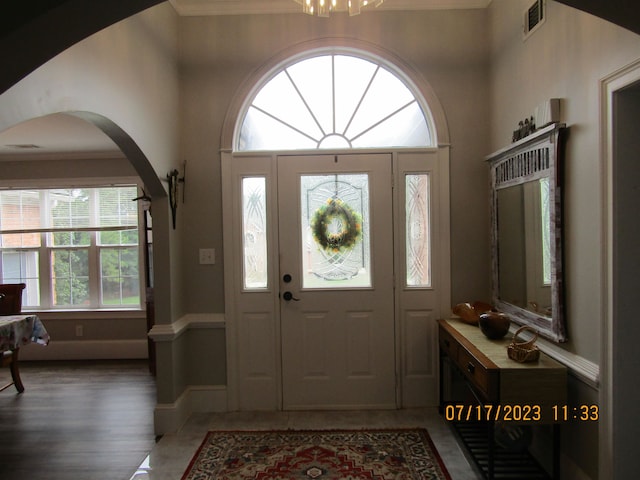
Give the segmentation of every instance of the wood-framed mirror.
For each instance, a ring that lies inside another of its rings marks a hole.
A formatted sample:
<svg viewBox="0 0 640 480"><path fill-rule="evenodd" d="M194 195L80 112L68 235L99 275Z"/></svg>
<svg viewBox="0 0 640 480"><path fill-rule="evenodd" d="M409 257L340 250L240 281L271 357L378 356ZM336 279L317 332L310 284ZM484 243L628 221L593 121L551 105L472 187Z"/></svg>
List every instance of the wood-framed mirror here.
<svg viewBox="0 0 640 480"><path fill-rule="evenodd" d="M544 337L556 342L567 341L567 333L564 313L562 237L562 179L561 170L566 129L564 124L554 123L486 157L490 165L492 236L492 302L497 310L507 313L516 324L532 326Z"/></svg>

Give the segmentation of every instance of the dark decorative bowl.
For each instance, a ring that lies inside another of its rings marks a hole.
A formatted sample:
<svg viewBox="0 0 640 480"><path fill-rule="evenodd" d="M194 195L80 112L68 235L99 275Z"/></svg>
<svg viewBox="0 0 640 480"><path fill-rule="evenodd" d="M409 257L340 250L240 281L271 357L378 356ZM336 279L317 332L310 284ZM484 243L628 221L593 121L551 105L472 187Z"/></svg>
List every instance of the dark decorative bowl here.
<svg viewBox="0 0 640 480"><path fill-rule="evenodd" d="M490 339L495 340L503 338L508 332L510 324L510 319L508 315L501 312L491 311L483 313L479 317L479 326L483 334Z"/></svg>

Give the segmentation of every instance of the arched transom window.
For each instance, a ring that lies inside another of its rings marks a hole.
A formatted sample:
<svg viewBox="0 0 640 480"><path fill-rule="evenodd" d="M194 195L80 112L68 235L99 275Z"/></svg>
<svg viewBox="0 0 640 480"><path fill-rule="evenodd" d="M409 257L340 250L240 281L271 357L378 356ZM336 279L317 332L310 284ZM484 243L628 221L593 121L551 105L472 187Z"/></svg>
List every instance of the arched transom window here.
<svg viewBox="0 0 640 480"><path fill-rule="evenodd" d="M242 120L237 145L238 151L273 150L372 148L379 147L424 147L433 145L433 139L426 116L416 96L403 80L380 63L346 54L328 54L305 59L286 66L260 88L247 108Z"/></svg>

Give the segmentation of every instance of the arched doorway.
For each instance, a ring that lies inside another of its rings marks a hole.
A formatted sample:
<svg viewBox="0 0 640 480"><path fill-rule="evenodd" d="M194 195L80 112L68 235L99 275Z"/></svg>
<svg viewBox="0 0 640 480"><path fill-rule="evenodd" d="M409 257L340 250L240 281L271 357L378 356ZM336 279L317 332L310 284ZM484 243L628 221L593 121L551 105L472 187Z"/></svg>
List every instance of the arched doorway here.
<svg viewBox="0 0 640 480"><path fill-rule="evenodd" d="M54 332L60 318L81 324L91 318L92 328L102 333L90 348L73 338L62 336L57 348L35 353L35 358L109 358L120 355L136 358L143 356L153 345L138 333L144 326L144 287L149 286L151 258L143 225L150 212L131 200L144 194L154 195L160 211L164 203L164 189L145 156L131 137L110 119L92 112L74 111L49 114L29 119L1 132L2 143L15 145L6 149L0 159L7 168L1 185L3 213L0 276L4 282L24 282L27 286L23 294L23 306L30 311L40 311L44 320L52 322ZM112 335L130 341L125 348L114 349ZM113 317L131 323L117 333ZM6 233L16 229L25 231L23 235ZM149 350L150 363L154 356Z"/></svg>
<svg viewBox="0 0 640 480"><path fill-rule="evenodd" d="M227 118L235 127L231 151L222 154L225 220L225 269L230 407L242 409L389 408L437 403L437 359L435 320L448 302L448 149L437 147L438 130L431 109L409 76L394 63L367 50L331 46L298 53L275 63L254 80L240 107Z"/></svg>

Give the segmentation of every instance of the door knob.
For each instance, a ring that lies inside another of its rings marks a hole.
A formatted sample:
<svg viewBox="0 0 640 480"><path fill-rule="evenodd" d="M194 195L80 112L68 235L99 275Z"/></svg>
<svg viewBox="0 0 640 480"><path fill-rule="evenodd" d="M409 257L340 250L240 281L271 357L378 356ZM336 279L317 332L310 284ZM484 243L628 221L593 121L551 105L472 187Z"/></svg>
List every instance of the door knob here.
<svg viewBox="0 0 640 480"><path fill-rule="evenodd" d="M289 291L287 291L283 293L282 298L286 301L288 302L292 300L297 301L299 301L299 299L294 297L292 293Z"/></svg>

